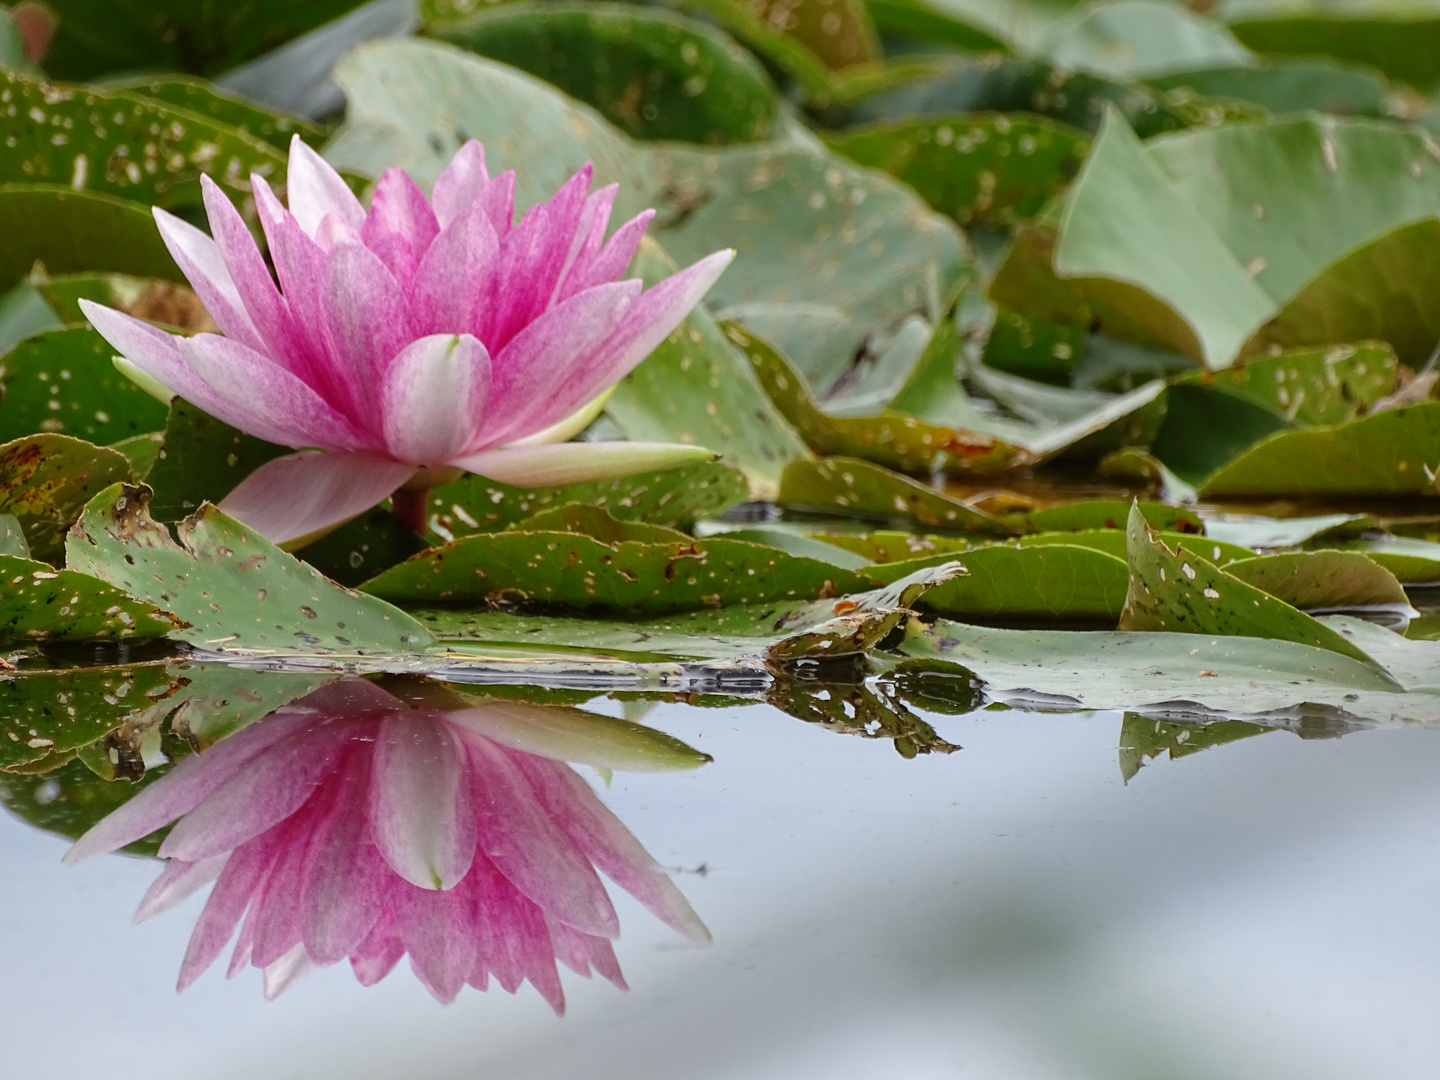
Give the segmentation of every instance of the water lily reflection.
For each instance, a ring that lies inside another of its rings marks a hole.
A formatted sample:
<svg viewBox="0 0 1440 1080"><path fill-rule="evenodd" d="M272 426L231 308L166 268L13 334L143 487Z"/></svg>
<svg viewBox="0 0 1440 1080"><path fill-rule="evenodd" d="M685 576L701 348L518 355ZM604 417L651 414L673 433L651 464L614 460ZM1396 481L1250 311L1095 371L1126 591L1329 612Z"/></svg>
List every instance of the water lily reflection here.
<svg viewBox="0 0 1440 1080"><path fill-rule="evenodd" d="M407 954L416 976L439 1000L452 1001L466 983L483 990L491 977L511 993L527 978L559 1013L565 1005L556 960L585 976L593 969L620 987L625 986L610 942L619 935L618 919L597 869L634 896L661 920L693 941L708 940L708 932L668 876L566 761L584 761L602 768L683 768L702 764L704 756L658 733L568 709L494 700L472 706L433 684L393 682L388 690L363 679L333 683L182 762L80 838L65 859L75 862L116 849L176 820L159 853L169 863L141 902L137 920L166 909L214 879L215 885L190 940L178 983L183 990L214 962L240 927L228 970L232 977L249 964L264 969L265 994L271 999L307 971L348 958L362 984L377 983Z"/></svg>

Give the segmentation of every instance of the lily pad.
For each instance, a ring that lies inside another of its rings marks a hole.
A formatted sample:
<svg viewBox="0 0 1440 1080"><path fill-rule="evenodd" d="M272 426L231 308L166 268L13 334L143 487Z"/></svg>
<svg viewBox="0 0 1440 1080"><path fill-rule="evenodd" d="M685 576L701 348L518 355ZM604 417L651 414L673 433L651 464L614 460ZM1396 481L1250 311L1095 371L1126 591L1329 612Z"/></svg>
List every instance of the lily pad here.
<svg viewBox="0 0 1440 1080"><path fill-rule="evenodd" d="M1277 59L1262 64L1226 65L1180 70L1157 76L1146 76L1146 83L1163 91L1185 89L1201 95L1246 101L1277 114L1315 110L1339 115L1384 117L1393 89L1377 69L1312 57Z"/></svg>
<svg viewBox="0 0 1440 1080"><path fill-rule="evenodd" d="M136 795L137 784L120 783L100 778L83 763L74 759L42 774L28 775L11 773L0 775L0 802L13 814L37 828L75 840ZM131 855L155 856L168 828L120 849ZM165 773L165 768L147 772L141 783L152 782Z"/></svg>
<svg viewBox="0 0 1440 1080"><path fill-rule="evenodd" d="M1149 526L1164 532L1203 533L1205 528L1200 518L1193 511L1156 502L1131 502L1107 499L1067 502L1015 516L1012 521L1018 532L1035 533L1094 530L1123 530L1132 506L1137 506Z"/></svg>
<svg viewBox="0 0 1440 1080"><path fill-rule="evenodd" d="M994 322L985 342L982 360L985 366L1029 379L1069 387L1077 364L1084 351L1088 334L1084 327L997 306Z"/></svg>
<svg viewBox="0 0 1440 1080"><path fill-rule="evenodd" d="M1294 426L1276 412L1246 399L1207 386L1181 384L1168 389L1166 415L1149 451L1177 476L1188 483L1197 484L1253 446L1274 434L1293 430Z"/></svg>
<svg viewBox="0 0 1440 1080"><path fill-rule="evenodd" d="M0 513L12 514L20 523L32 554L40 560L57 561L63 552L66 532L79 516L83 507L94 495L117 481L130 479L129 461L121 454L66 435L42 434L16 439L0 446Z"/></svg>
<svg viewBox="0 0 1440 1080"><path fill-rule="evenodd" d="M325 137L324 129L302 119L273 111L248 100L225 92L209 81L191 76L173 75L145 76L127 80L107 81L107 87L143 97L202 116L266 143L287 153L293 135L298 134L312 145L318 145Z"/></svg>
<svg viewBox="0 0 1440 1080"><path fill-rule="evenodd" d="M345 590L208 504L178 526L180 545L148 513L150 490L142 485L116 484L93 499L67 542L68 564L183 617L192 627L173 636L216 652L368 654L414 652L430 644L430 635L405 613L377 599Z"/></svg>
<svg viewBox="0 0 1440 1080"><path fill-rule="evenodd" d="M783 416L803 436L811 448L822 454L863 458L896 470L919 473L944 472L952 474L989 475L1026 460L1023 451L986 434L939 427L903 414L887 413L871 417L832 417L820 411L810 399L803 381L777 352L739 325L726 323L723 331L748 359L760 383Z"/></svg>
<svg viewBox="0 0 1440 1080"><path fill-rule="evenodd" d="M668 543L689 541L690 537L679 530L664 526L638 522L620 521L601 507L577 503L572 503L545 509L511 526L511 530L521 532L569 532L587 536L607 544L634 541L646 543Z"/></svg>
<svg viewBox="0 0 1440 1080"><path fill-rule="evenodd" d="M93 443L106 444L161 428L165 424L166 407L117 371L111 360L114 351L92 328L79 326L45 332L24 340L0 359L0 441L40 432L55 432L73 435Z"/></svg>
<svg viewBox="0 0 1440 1080"><path fill-rule="evenodd" d="M844 457L792 462L785 470L777 502L784 507L879 520L902 520L984 535L1007 535L1010 530L1001 520L941 491L866 461Z"/></svg>
<svg viewBox="0 0 1440 1080"><path fill-rule="evenodd" d="M1408 610L1409 602L1403 587L1394 574L1361 552L1337 550L1316 550L1272 554L1229 563L1224 570L1235 578L1303 610L1329 610L1345 608L1391 606Z"/></svg>
<svg viewBox="0 0 1440 1080"><path fill-rule="evenodd" d="M65 87L0 70L0 92L7 102L8 121L1 122L8 151L0 160L0 183L48 183L170 207L201 204L199 177L205 172L233 194L248 194L251 172L276 180L284 179L285 157L274 145L201 115L133 94L90 87Z"/></svg>
<svg viewBox="0 0 1440 1080"><path fill-rule="evenodd" d="M976 547L957 556L970 573L945 583L928 592L922 602L926 609L943 615L970 618L1069 620L1097 620L1113 624L1125 602L1128 577L1124 560L1093 548L1061 543L1023 547L1001 544ZM897 563L886 569L899 570L910 564Z"/></svg>
<svg viewBox="0 0 1440 1080"><path fill-rule="evenodd" d="M378 506L355 518L317 540L298 549L303 560L328 578L347 587L353 587L428 547L427 541L400 523L387 505Z"/></svg>
<svg viewBox="0 0 1440 1080"><path fill-rule="evenodd" d="M1120 0L1085 6L1050 42L1046 50L1049 59L1065 68L1086 70L1116 79L1146 78L1172 71L1219 64L1239 65L1252 61L1252 54L1219 22L1176 5L1155 0Z"/></svg>
<svg viewBox="0 0 1440 1080"><path fill-rule="evenodd" d="M610 544L571 532L510 532L469 536L418 555L360 586L365 593L405 604L540 603L582 610L598 609L639 614L673 612L738 604L811 599L862 591L873 582L848 570L746 542L720 537L664 543L626 541Z"/></svg>
<svg viewBox="0 0 1440 1080"><path fill-rule="evenodd" d="M48 640L53 641L109 641L163 637L185 625L182 621L146 603L138 602L109 584L70 569L57 570L49 564L0 553L0 641Z"/></svg>
<svg viewBox="0 0 1440 1080"><path fill-rule="evenodd" d="M682 265L725 247L735 247L739 257L709 293L706 301L746 322L748 304L794 311L819 307L836 313L838 330L820 341L808 326L774 342L816 386L827 386L868 338L890 334L917 311L935 322L965 259L957 230L903 185L830 153L806 138L714 149L633 142L591 110L527 75L437 42L397 41L362 45L337 65L335 77L350 98L346 124L325 150L330 162L375 177L387 166L400 165L423 183L431 182L466 137L484 141L493 171L518 164L517 206L524 207L549 195L588 160L594 163L596 183L618 181L617 220L653 206L659 213L649 232Z"/></svg>
<svg viewBox="0 0 1440 1080"><path fill-rule="evenodd" d="M1032 217L1072 179L1089 148L1089 139L1078 130L1043 119L994 113L921 118L896 123L851 129L827 139L828 146L861 165L882 170L910 185L936 210L966 225L976 221L1004 225Z"/></svg>
<svg viewBox="0 0 1440 1080"><path fill-rule="evenodd" d="M1205 635L1259 637L1295 642L1332 651L1363 662L1370 658L1334 630L1179 545L1173 552L1152 531L1137 510L1132 510L1127 531L1127 551L1130 574L1129 589L1120 621L1120 630L1170 632Z"/></svg>
<svg viewBox="0 0 1440 1080"><path fill-rule="evenodd" d="M148 207L115 197L46 184L0 184L0 292L23 282L38 261L52 274L92 271L106 271L179 282L184 280L159 235Z"/></svg>
<svg viewBox="0 0 1440 1080"><path fill-rule="evenodd" d="M1147 518L1158 539L1169 547L1183 547L1196 553L1218 567L1227 568L1239 561L1256 559L1256 552L1249 548L1193 533L1168 531L1157 527L1154 521ZM1044 545L1060 543L1094 548L1126 562L1128 554L1128 539L1125 530L1112 528L1082 530L1077 532L1047 532L1021 537L1018 541L1019 546Z"/></svg>
<svg viewBox="0 0 1440 1080"><path fill-rule="evenodd" d="M963 13L947 9L944 5L929 3L925 0L867 0L866 4L879 32L889 37L910 39L949 46L967 52L1007 52L1011 48L1007 39L984 27L979 21L965 18Z"/></svg>
<svg viewBox="0 0 1440 1080"><path fill-rule="evenodd" d="M1211 474L1199 485L1202 496L1245 496L1278 495L1319 497L1359 495L1364 496L1433 494L1435 490L1425 472L1440 465L1440 402L1428 402L1385 411L1332 427L1279 432L1258 443Z"/></svg>
<svg viewBox="0 0 1440 1080"><path fill-rule="evenodd" d="M1382 536L1347 541L1329 542L1326 546L1361 553L1383 567L1403 583L1413 585L1429 585L1440 584L1440 543L1406 537Z"/></svg>
<svg viewBox="0 0 1440 1080"><path fill-rule="evenodd" d="M11 556L28 559L30 555L29 545L18 519L12 514L0 513L0 555Z"/></svg>
<svg viewBox="0 0 1440 1080"><path fill-rule="evenodd" d="M545 2L507 3L456 21L434 22L425 27L429 36L526 71L590 105L626 134L639 139L671 140L718 145L762 139L770 136L777 112L777 92L761 66L733 41L704 23L664 10L624 4Z"/></svg>
<svg viewBox="0 0 1440 1080"><path fill-rule="evenodd" d="M181 398L172 399L164 423L164 438L145 480L155 494L147 510L159 520L169 522L188 516L207 501L218 502L258 467L292 450L251 436L215 418Z"/></svg>

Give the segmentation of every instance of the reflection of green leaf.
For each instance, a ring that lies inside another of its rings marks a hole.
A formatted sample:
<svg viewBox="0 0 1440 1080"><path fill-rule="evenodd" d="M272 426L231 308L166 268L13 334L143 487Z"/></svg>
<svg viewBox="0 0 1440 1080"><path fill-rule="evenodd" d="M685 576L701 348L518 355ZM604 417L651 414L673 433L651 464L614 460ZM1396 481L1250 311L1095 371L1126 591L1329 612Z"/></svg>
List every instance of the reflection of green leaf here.
<svg viewBox="0 0 1440 1080"><path fill-rule="evenodd" d="M907 520L950 529L992 535L1004 535L1010 531L1000 520L932 487L869 462L850 458L828 458L820 461L793 461L785 470L777 503L785 507L880 520Z"/></svg>
<svg viewBox="0 0 1440 1080"><path fill-rule="evenodd" d="M209 505L177 527L183 548L148 513L149 490L141 485L116 485L101 493L90 505L67 542L68 565L114 584L135 596L174 611L193 625L175 637L217 651L245 651L364 654L413 652L429 643L430 636L406 614L380 601L345 590Z"/></svg>
<svg viewBox="0 0 1440 1080"><path fill-rule="evenodd" d="M178 281L184 280L160 237L148 208L113 196L74 191L67 186L43 184L0 184L0 290L6 290L24 280L38 260L51 274L103 271Z"/></svg>
<svg viewBox="0 0 1440 1080"><path fill-rule="evenodd" d="M1393 574L1363 553L1338 550L1317 550L1266 555L1230 563L1224 570L1234 577L1300 609L1326 609L1389 605L1409 606L1403 587Z"/></svg>
<svg viewBox="0 0 1440 1080"><path fill-rule="evenodd" d="M798 681L776 681L765 696L768 704L808 723L818 724L828 731L868 738L890 739L901 756L908 759L931 753L949 754L961 748L941 738L930 724L910 711L897 695L884 693L884 688L862 684L825 686L823 693L815 684Z"/></svg>
<svg viewBox="0 0 1440 1080"><path fill-rule="evenodd" d="M933 208L965 224L977 221L1006 225L1035 215L1071 179L1088 149L1089 141L1081 132L1046 120L994 113L921 118L898 123L847 130L826 140L831 148L862 165L883 170L917 190Z"/></svg>
<svg viewBox="0 0 1440 1080"><path fill-rule="evenodd" d="M131 475L128 461L122 454L66 435L43 434L17 439L0 446L0 512L14 515L22 527L33 556L48 561L56 561L63 550L65 534L88 501L100 490Z"/></svg>
<svg viewBox="0 0 1440 1080"><path fill-rule="evenodd" d="M546 2L516 2L481 11L463 20L431 23L427 35L512 66L543 79L599 110L611 123L635 138L720 144L768 138L776 115L777 93L763 70L749 54L706 24L663 10L621 4Z"/></svg>
<svg viewBox="0 0 1440 1080"><path fill-rule="evenodd" d="M1220 569L1182 545L1171 551L1146 523L1137 510L1132 510L1127 531L1127 553L1130 572L1129 589L1118 628L1130 631L1164 631L1204 635L1260 637L1295 642L1330 650L1364 662L1370 657L1337 633L1286 603Z"/></svg>
<svg viewBox="0 0 1440 1080"><path fill-rule="evenodd" d="M1168 723L1133 712L1126 712L1123 718L1118 751L1122 779L1128 783L1144 765L1166 753L1171 761L1214 747L1265 733L1275 729L1240 721L1219 721L1201 725Z"/></svg>
<svg viewBox="0 0 1440 1080"><path fill-rule="evenodd" d="M181 625L179 621L95 578L67 569L56 570L48 564L0 553L0 640L98 641L163 637Z"/></svg>
<svg viewBox="0 0 1440 1080"><path fill-rule="evenodd" d="M40 431L64 432L100 444L111 443L163 427L166 407L118 372L111 361L114 350L90 327L72 327L50 331L25 339L0 360L0 442Z"/></svg>
<svg viewBox="0 0 1440 1080"><path fill-rule="evenodd" d="M1422 494L1433 491L1425 470L1440 465L1440 402L1430 402L1389 410L1332 427L1280 432L1258 443L1210 475L1200 486L1201 495L1381 496Z"/></svg>
<svg viewBox="0 0 1440 1080"><path fill-rule="evenodd" d="M105 780L96 775L80 761L71 761L43 775L0 775L0 802L19 818L46 831L74 840L135 796L139 785L130 782ZM155 856L164 835L163 831L121 849L131 854ZM141 783L152 782L164 773L165 769L149 770Z"/></svg>

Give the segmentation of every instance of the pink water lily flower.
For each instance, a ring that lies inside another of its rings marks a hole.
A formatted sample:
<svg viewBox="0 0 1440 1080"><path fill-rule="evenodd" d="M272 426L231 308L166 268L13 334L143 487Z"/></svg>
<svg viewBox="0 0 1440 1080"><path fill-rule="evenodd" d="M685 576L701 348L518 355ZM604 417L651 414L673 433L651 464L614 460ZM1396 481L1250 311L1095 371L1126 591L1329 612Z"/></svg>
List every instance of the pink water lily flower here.
<svg viewBox="0 0 1440 1080"><path fill-rule="evenodd" d="M176 337L120 312L82 300L86 314L138 381L162 387L249 434L300 450L258 468L224 499L220 508L282 545L316 535L397 493L396 510L413 527L423 527L424 490L468 471L522 487L570 483L674 464L705 452L662 444L566 442L592 417L582 410L650 354L700 300L734 255L718 251L643 292L640 280L622 278L654 211L643 212L605 238L617 186L592 191L589 164L514 225L514 172L489 177L481 144L466 143L437 179L430 199L404 171L392 167L378 180L368 212L333 168L297 137L291 143L285 208L262 176L252 176L254 197L275 269L274 277L236 209L209 177L201 177L212 237L158 208L154 212L165 243L223 334Z"/></svg>
<svg viewBox="0 0 1440 1080"><path fill-rule="evenodd" d="M406 701L363 679L346 679L329 685L181 762L81 837L65 858L72 863L115 850L179 819L159 850L169 862L138 907L137 922L173 905L214 880L183 961L178 986L182 991L213 963L240 927L228 970L232 977L249 965L264 969L265 995L271 999L309 970L348 958L359 981L368 986L385 977L407 953L413 971L436 998L449 1003L467 983L484 991L491 976L512 994L527 978L558 1013L565 1007L556 960L587 977L592 969L625 988L611 942L620 933L616 914L597 869L632 894L660 919L693 941L708 941L708 932L668 876L563 758L583 755L601 767L694 768L706 757L648 729L637 754L633 733L607 743L602 716L598 735L588 730L588 714L506 701L450 710Z"/></svg>

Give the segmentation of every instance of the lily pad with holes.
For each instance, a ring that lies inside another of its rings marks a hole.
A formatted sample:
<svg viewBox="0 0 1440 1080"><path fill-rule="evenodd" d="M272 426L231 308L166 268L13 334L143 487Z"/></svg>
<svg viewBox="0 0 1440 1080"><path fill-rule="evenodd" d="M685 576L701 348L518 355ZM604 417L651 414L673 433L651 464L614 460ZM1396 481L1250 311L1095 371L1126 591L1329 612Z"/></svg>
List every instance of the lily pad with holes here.
<svg viewBox="0 0 1440 1080"><path fill-rule="evenodd" d="M115 450L99 447L69 435L43 434L16 439L0 446L0 512L17 518L33 556L46 561L57 561L64 550L65 534L92 496L118 481L131 478L129 460Z"/></svg>
<svg viewBox="0 0 1440 1080"><path fill-rule="evenodd" d="M102 581L70 569L56 569L49 564L0 553L0 641L112 641L163 637L185 625L181 620L149 604L132 599L126 593Z"/></svg>
<svg viewBox="0 0 1440 1080"><path fill-rule="evenodd" d="M314 147L323 142L325 130L303 119L273 111L248 100L225 92L213 83L193 76L169 74L145 76L106 82L108 87L202 116L273 146L281 152L287 152L293 136L298 134Z"/></svg>
<svg viewBox="0 0 1440 1080"><path fill-rule="evenodd" d="M1311 610L1390 606L1408 610L1409 602L1403 586L1394 574L1360 551L1315 550L1272 554L1232 562L1225 566L1225 571L1237 579L1262 590L1297 608Z"/></svg>
<svg viewBox="0 0 1440 1080"><path fill-rule="evenodd" d="M844 457L794 462L786 468L777 502L784 507L875 520L900 520L982 535L1008 535L1012 530L1001 520L935 488L866 461Z"/></svg>

